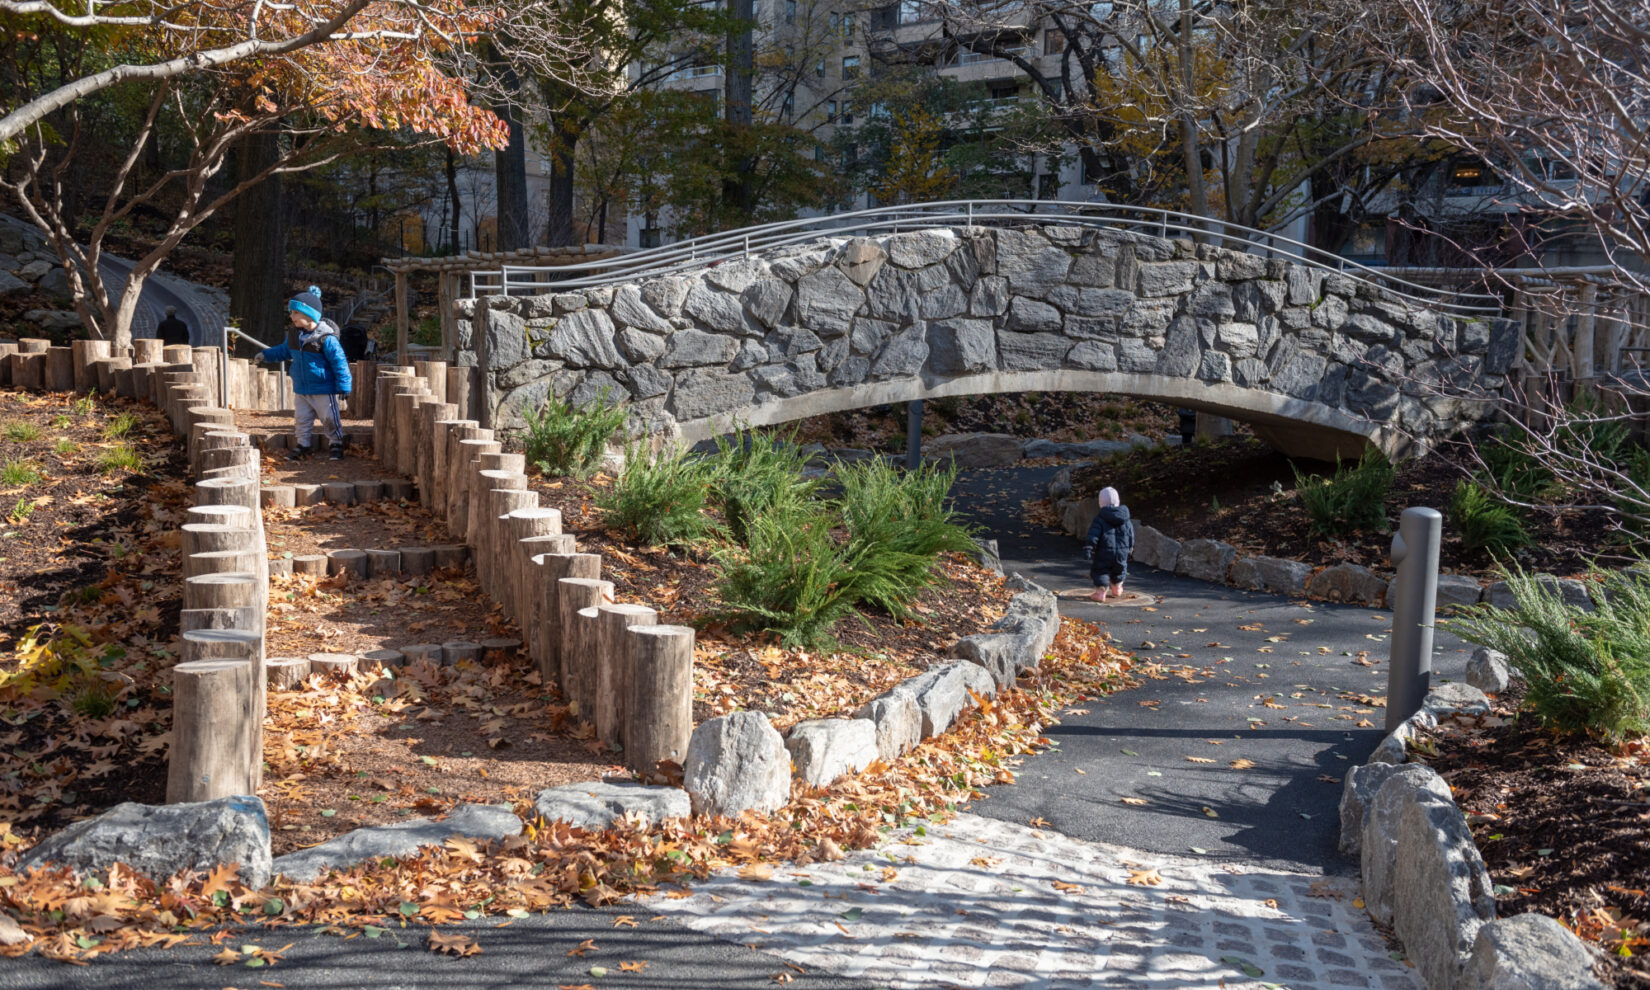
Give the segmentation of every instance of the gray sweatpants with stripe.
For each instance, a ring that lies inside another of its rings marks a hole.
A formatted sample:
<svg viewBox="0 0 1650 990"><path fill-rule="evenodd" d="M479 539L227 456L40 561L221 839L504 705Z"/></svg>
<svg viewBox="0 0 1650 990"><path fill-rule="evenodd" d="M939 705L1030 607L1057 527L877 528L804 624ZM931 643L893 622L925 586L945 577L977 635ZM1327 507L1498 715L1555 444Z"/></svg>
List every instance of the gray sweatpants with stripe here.
<svg viewBox="0 0 1650 990"><path fill-rule="evenodd" d="M295 436L299 447L310 447L312 440L312 421L318 419L326 436L332 445L342 445L344 436L337 394L305 395L295 395Z"/></svg>

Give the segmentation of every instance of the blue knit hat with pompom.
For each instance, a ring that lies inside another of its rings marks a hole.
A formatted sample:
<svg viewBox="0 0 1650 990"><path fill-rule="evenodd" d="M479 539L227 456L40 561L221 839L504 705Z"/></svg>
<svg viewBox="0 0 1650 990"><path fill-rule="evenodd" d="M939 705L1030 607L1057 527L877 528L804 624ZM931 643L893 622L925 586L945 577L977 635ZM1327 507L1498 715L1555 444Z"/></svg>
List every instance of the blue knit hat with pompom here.
<svg viewBox="0 0 1650 990"><path fill-rule="evenodd" d="M290 300L287 310L301 313L318 323L322 320L321 303L321 294L319 288L311 285L306 292L299 293Z"/></svg>

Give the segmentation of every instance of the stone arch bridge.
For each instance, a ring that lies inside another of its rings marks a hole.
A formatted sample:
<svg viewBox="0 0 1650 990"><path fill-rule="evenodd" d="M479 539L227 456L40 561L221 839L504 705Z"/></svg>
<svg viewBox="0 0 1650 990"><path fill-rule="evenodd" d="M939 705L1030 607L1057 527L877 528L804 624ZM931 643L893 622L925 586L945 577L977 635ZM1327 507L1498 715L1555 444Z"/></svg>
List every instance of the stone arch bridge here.
<svg viewBox="0 0 1650 990"><path fill-rule="evenodd" d="M605 390L630 402L638 426L693 442L743 424L775 424L828 412L920 399L1011 391L1086 390L1158 400L1242 420L1286 454L1323 458L1355 456L1370 442L1390 451L1452 434L1490 412L1493 404L1454 396L1502 389L1519 341L1515 324L1497 317L1455 315L1346 274L1286 259L1105 227L1024 223L1015 227L943 227L857 237L825 237L666 275L569 291L486 295L460 303L460 336L473 340L482 420L494 428L522 427L521 412L552 395L585 401Z"/></svg>

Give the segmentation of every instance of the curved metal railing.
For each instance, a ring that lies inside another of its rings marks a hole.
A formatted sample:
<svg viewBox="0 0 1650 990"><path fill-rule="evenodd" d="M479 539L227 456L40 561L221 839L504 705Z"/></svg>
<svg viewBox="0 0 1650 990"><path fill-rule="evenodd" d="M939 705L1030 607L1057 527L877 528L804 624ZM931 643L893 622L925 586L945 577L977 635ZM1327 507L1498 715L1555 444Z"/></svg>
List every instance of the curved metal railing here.
<svg viewBox="0 0 1650 990"><path fill-rule="evenodd" d="M832 215L771 223L711 234L614 258L561 266L504 266L499 270L470 272L470 295L520 295L588 288L701 269L719 262L828 237L968 226L1010 227L1044 222L1122 230L1164 237L1190 236L1215 244L1340 274L1414 304L1461 315L1494 315L1503 310L1501 296L1426 285L1342 257L1282 235L1167 209L1115 204L1033 200L997 199L948 201L905 206L888 206Z"/></svg>

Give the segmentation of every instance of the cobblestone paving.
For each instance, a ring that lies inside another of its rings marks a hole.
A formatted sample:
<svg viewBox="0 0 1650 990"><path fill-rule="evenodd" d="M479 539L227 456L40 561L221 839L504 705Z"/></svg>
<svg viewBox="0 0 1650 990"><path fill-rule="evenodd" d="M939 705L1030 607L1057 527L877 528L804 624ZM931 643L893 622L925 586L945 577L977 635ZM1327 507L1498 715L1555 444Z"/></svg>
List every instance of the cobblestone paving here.
<svg viewBox="0 0 1650 990"><path fill-rule="evenodd" d="M970 815L960 815L947 825L896 834L881 848L855 853L842 862L779 870L767 881L725 873L695 887L690 898L653 898L648 906L695 930L772 952L801 967L893 987L957 987L1366 988L1420 990L1415 971L1391 958L1386 942L1352 901L1358 896L1356 880L1267 870L1203 858L1151 854Z"/></svg>

